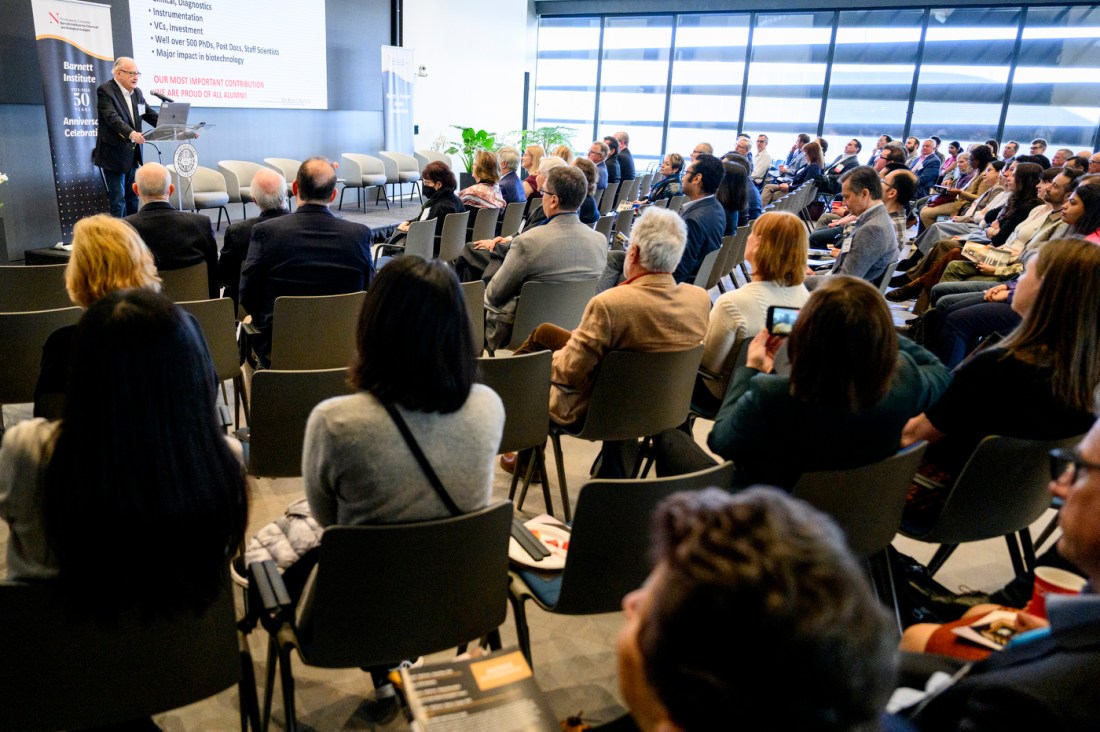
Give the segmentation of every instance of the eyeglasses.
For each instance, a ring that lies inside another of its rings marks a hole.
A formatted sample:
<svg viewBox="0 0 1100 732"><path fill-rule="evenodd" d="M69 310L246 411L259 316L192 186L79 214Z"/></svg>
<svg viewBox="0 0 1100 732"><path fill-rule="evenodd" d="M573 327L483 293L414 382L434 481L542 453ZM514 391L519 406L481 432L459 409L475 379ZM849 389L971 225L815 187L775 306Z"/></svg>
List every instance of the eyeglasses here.
<svg viewBox="0 0 1100 732"><path fill-rule="evenodd" d="M550 191L546 189L542 189L540 192L544 197L547 196L557 196L556 192Z"/></svg>
<svg viewBox="0 0 1100 732"><path fill-rule="evenodd" d="M141 72L135 71L130 71L122 70L121 73L125 74L133 78L141 77Z"/></svg>
<svg viewBox="0 0 1100 732"><path fill-rule="evenodd" d="M1049 452L1049 460L1052 479L1057 482L1064 482L1065 476L1069 474L1069 484L1076 483L1082 470L1100 470L1100 464L1083 460L1076 451L1064 449L1054 449Z"/></svg>

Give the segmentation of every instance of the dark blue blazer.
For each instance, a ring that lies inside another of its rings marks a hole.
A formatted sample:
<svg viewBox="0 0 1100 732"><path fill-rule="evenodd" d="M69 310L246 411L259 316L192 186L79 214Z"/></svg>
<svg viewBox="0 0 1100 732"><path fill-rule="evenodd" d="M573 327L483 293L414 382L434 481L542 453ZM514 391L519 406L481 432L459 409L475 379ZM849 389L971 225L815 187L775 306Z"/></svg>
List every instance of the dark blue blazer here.
<svg viewBox="0 0 1100 732"><path fill-rule="evenodd" d="M521 181L515 172L510 172L499 179L498 183L501 189L502 195L504 199L507 203L522 202L526 202L526 196Z"/></svg>
<svg viewBox="0 0 1100 732"><path fill-rule="evenodd" d="M128 137L135 129L129 121L137 112L136 108L128 112L126 98L113 78L97 88L98 121L96 146L93 152L93 163L107 171L117 173L126 173L143 163L141 146L131 142ZM141 119L155 126L159 118L159 113L146 105ZM140 88L135 88L132 94L132 102L137 105L145 105L145 100ZM140 122L136 129L140 130Z"/></svg>
<svg viewBox="0 0 1100 732"><path fill-rule="evenodd" d="M686 206L681 212L687 226L687 242L681 260L673 275L676 283L693 282L702 261L708 253L719 248L726 228L726 211L713 195Z"/></svg>
<svg viewBox="0 0 1100 732"><path fill-rule="evenodd" d="M370 254L371 232L368 227L338 218L323 204L303 204L293 213L256 225L253 229L247 256L241 269L240 302L253 317L253 323L261 330L270 329L275 298L282 296L311 296L341 294L366 290L372 278L374 270Z"/></svg>
<svg viewBox="0 0 1100 732"><path fill-rule="evenodd" d="M241 268L248 251L253 228L258 224L290 213L287 209L271 209L261 212L258 217L236 222L227 228L218 262L218 271L220 280L225 289L224 295L231 298L235 304L239 302L239 288Z"/></svg>
<svg viewBox="0 0 1100 732"><path fill-rule="evenodd" d="M145 205L136 213L123 219L135 228L152 253L158 270L172 270L185 268L203 262L207 265L209 296L216 299L219 295L218 260L217 246L210 219L204 215L176 210L169 202L155 201Z"/></svg>

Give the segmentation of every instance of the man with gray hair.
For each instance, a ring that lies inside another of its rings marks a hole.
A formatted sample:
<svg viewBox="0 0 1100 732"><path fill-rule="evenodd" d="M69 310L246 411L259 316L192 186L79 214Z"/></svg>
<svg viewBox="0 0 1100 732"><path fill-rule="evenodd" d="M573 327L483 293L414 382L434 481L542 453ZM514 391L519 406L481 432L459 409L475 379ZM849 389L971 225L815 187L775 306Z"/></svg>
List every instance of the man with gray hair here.
<svg viewBox="0 0 1100 732"><path fill-rule="evenodd" d="M120 218L138 211L138 200L131 192L136 170L143 162L141 145L146 141L141 131L142 121L156 126L160 114L147 106L143 95L137 85L141 75L133 58L120 56L114 63L112 73L114 78L97 87L97 107L98 121L95 148L92 155L93 163L101 169L107 187L110 214Z"/></svg>
<svg viewBox="0 0 1100 732"><path fill-rule="evenodd" d="M515 147L501 147L497 154L501 172L501 176L498 182L503 198L507 203L526 202L526 196L521 181L516 172L520 163L520 157Z"/></svg>
<svg viewBox="0 0 1100 732"><path fill-rule="evenodd" d="M701 342L707 328L711 302L707 291L690 284L677 284L672 275L683 255L687 237L687 227L681 216L652 206L634 224L624 266L626 278L622 284L596 295L586 307L581 323L572 332L551 324L541 324L515 353L519 354L548 349L554 351L551 381L550 407L551 419L561 425L578 424L585 417L599 365L606 354L613 350L649 352L675 352L692 348ZM637 441L605 442L596 477L628 477L632 464Z"/></svg>
<svg viewBox="0 0 1100 732"><path fill-rule="evenodd" d="M597 190L605 190L608 186L609 174L606 161L611 152L609 147L603 140L595 140L591 145L587 156L597 167L598 178L597 183Z"/></svg>
<svg viewBox="0 0 1100 732"><path fill-rule="evenodd" d="M565 282L597 278L602 271L606 255L607 245L605 237L580 221L577 212L587 195L588 181L583 172L571 166L559 166L549 171L542 187L546 224L525 231L512 241L500 267L489 281L485 294L487 344L491 351L504 347L510 340L520 293L524 282Z"/></svg>
<svg viewBox="0 0 1100 732"><path fill-rule="evenodd" d="M141 210L123 219L136 229L153 254L157 269L161 271L179 269L206 262L210 299L219 297L219 281L217 269L217 245L209 218L201 214L179 211L169 201L174 189L168 169L157 163L147 163L137 170L132 188L140 200Z"/></svg>
<svg viewBox="0 0 1100 732"><path fill-rule="evenodd" d="M253 178L250 189L253 200L260 209L260 216L232 224L227 229L218 263L218 270L220 279L225 288L224 295L231 298L236 306L238 301L240 270L247 253L253 228L258 224L289 213L286 181L280 173L268 168L262 168Z"/></svg>

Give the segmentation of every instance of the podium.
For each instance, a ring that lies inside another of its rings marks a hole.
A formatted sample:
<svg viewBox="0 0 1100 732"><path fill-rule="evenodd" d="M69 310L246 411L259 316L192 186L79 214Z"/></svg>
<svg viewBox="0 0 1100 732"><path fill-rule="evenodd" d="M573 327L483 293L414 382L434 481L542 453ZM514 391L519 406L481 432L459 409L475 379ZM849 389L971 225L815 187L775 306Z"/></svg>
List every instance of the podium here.
<svg viewBox="0 0 1100 732"><path fill-rule="evenodd" d="M199 167L197 149L189 142L199 137L199 131L215 126L204 123L194 124L172 124L160 125L145 135L146 143L167 142L175 144L171 163L168 167L176 189L176 205L179 210L197 210L205 208L217 208L225 210L227 216L228 195L222 185L220 190L208 186L212 181L206 181L207 185L202 184L208 176L203 175L204 169ZM219 211L218 227L220 228L221 211ZM202 190L194 190L197 184Z"/></svg>

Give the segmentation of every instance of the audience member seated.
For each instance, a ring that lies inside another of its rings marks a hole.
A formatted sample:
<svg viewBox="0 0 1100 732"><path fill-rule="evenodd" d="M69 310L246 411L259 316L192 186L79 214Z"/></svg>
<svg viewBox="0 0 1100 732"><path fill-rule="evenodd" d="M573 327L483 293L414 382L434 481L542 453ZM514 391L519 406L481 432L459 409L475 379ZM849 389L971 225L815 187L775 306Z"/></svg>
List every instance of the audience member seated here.
<svg viewBox="0 0 1100 732"><path fill-rule="evenodd" d="M1093 244L1077 239L1063 239L1044 244L1035 266L1023 271L1011 307L1023 317L1020 325L998 344L977 351L955 369L953 381L941 398L923 413L909 421L902 436L903 447L923 439L931 443L921 467L919 479L911 493L905 519L917 524L933 520L942 505L947 491L980 440L992 434L1031 439L1057 439L1082 434L1093 424L1094 395L1100 379L1100 310L1080 305L1091 297L1100 297L1100 252ZM992 410L974 395L996 395L1007 407Z"/></svg>
<svg viewBox="0 0 1100 732"><path fill-rule="evenodd" d="M936 155L936 143L930 139L926 139L921 143L920 152L909 164L910 169L918 176L918 188L917 197L922 198L928 195L932 186L937 182L941 165L940 157Z"/></svg>
<svg viewBox="0 0 1100 732"><path fill-rule="evenodd" d="M716 199L722 206L725 216L725 228L722 236L732 236L738 228L740 211L747 209L747 189L750 185L748 169L738 163L723 163L723 176L716 194Z"/></svg>
<svg viewBox="0 0 1100 732"><path fill-rule="evenodd" d="M502 195L506 203L525 202L526 198L522 182L517 173L520 163L519 153L514 147L501 147L497 154L501 173L499 184Z"/></svg>
<svg viewBox="0 0 1100 732"><path fill-rule="evenodd" d="M152 255L135 230L119 219L101 214L80 219L73 228L72 251L65 272L65 284L70 300L79 307L86 309L105 296L118 290L141 288L156 292L160 292L160 282ZM63 327L51 333L44 345L34 396L34 417L56 418L61 407L73 359L73 342L76 332L76 325Z"/></svg>
<svg viewBox="0 0 1100 732"><path fill-rule="evenodd" d="M659 352L688 350L699 344L704 336L711 303L706 291L692 285L677 283L672 274L683 254L687 236L686 223L674 213L658 208L648 208L635 223L625 261L626 279L623 284L600 293L587 304L580 326L572 332L548 323L539 326L515 353L519 354L548 349L554 351L550 400L551 419L559 425L574 425L584 420L600 363L605 355L612 350ZM633 443L605 443L597 475L601 477L625 477L631 472Z"/></svg>
<svg viewBox="0 0 1100 732"><path fill-rule="evenodd" d="M223 588L228 557L239 550L247 522L248 504L239 446L222 432L216 409L216 385L203 335L189 318L162 295L141 288L108 293L91 305L78 324L73 340L73 361L81 366L72 370L61 421L30 419L7 429L0 452L0 515L11 531L7 547L8 579L25 580L57 579L75 609L109 618L117 611L136 611L152 616L203 610Z"/></svg>
<svg viewBox="0 0 1100 732"><path fill-rule="evenodd" d="M513 237L497 236L492 239L467 242L460 256L451 262L463 283L481 279L487 282L491 279L503 262ZM541 194L541 187L545 184L548 173L554 168L567 166L564 160L556 156L549 156L541 159L536 179ZM523 232L546 223L547 218L545 209L541 205L525 220Z"/></svg>
<svg viewBox="0 0 1100 732"><path fill-rule="evenodd" d="M811 290L818 286L826 277L845 275L861 278L871 282L877 282L897 256L898 246L897 234L889 211L883 201L883 187L882 182L875 170L868 166L860 166L845 173L841 179L841 195L848 210L856 219L850 233L842 239L841 246L832 250L836 260L827 272L808 278L805 285Z"/></svg>
<svg viewBox="0 0 1100 732"><path fill-rule="evenodd" d="M907 242L907 208L916 189L917 177L904 166L891 169L884 168L879 172L883 188L883 202L893 224L899 250L903 249ZM836 244L852 233L859 218L850 213L847 207L834 201L833 212L823 214L816 223L817 228L809 235L810 248L821 249L825 247L835 248Z"/></svg>
<svg viewBox="0 0 1100 732"><path fill-rule="evenodd" d="M621 182L618 158L618 142L613 136L607 136L603 138L604 145L607 145L609 152L604 162L608 173L607 184Z"/></svg>
<svg viewBox="0 0 1100 732"><path fill-rule="evenodd" d="M629 136L627 132L620 130L612 134L618 143L618 159L621 181L630 181L636 178L635 165L629 146Z"/></svg>
<svg viewBox="0 0 1100 732"><path fill-rule="evenodd" d="M744 341L753 337L764 328L769 306L801 308L810 295L803 285L807 258L807 239L805 227L797 215L785 212L768 212L755 222L746 244L745 259L751 267L752 277L747 285L720 295L714 304L704 342L705 348L693 401L694 406L710 415L716 413L726 392L734 364L734 358Z"/></svg>
<svg viewBox="0 0 1100 732"><path fill-rule="evenodd" d="M127 216L124 220L135 228L153 255L158 271L180 269L206 262L210 299L219 297L218 252L210 219L205 215L177 210L169 201L174 189L168 169L157 163L147 163L137 170L133 186L140 199L141 207L137 213Z"/></svg>
<svg viewBox="0 0 1100 732"><path fill-rule="evenodd" d="M218 273L220 281L224 288L224 296L231 298L236 306L239 301L239 287L241 267L247 254L253 228L258 224L289 213L286 181L281 174L268 168L261 168L253 177L250 188L252 199L260 209L260 216L233 223L227 228L218 262Z"/></svg>
<svg viewBox="0 0 1100 732"><path fill-rule="evenodd" d="M766 179L772 167L772 156L767 148L769 140L768 136L762 133L757 136L756 145L756 153L754 157L754 165L751 175L751 179L756 186L762 186L766 181Z"/></svg>
<svg viewBox="0 0 1100 732"><path fill-rule="evenodd" d="M648 732L694 732L728 729L854 732L876 728L895 674L888 619L872 593L859 563L848 551L843 534L829 517L771 488L757 488L734 495L712 488L703 491L678 493L661 503L653 523L655 568L642 587L623 598L625 621L617 640L619 690L636 728ZM606 729L627 729L613 722Z"/></svg>
<svg viewBox="0 0 1100 732"><path fill-rule="evenodd" d="M986 190L978 196L973 203L961 205L958 214L945 221L937 221L924 230L914 241L917 249L909 258L899 263L899 270L913 270L926 254L941 240L957 236L962 237L986 228L996 217L1013 192L1011 188L1007 188L1002 172L1005 165L1000 161L992 161L981 175L981 184ZM914 272L918 277L920 272ZM903 281L908 282L908 277Z"/></svg>
<svg viewBox="0 0 1100 732"><path fill-rule="evenodd" d="M785 161L780 162L777 168L781 176L788 177L792 177L807 165L807 158L804 147L811 142L810 136L805 133L799 133ZM819 160L819 165L823 164Z"/></svg>
<svg viewBox="0 0 1100 732"><path fill-rule="evenodd" d="M1017 622L1021 627L1045 626L1044 630L1020 635L986 661L969 667L966 674L907 713L919 730L1055 730L1084 730L1092 728L1100 717L1100 696L1093 693L1100 681L1100 603L1095 592L1100 583L1100 523L1095 519L1100 508L1100 425L1098 421L1073 453L1060 455L1052 464L1051 493L1065 502L1058 519L1064 534L1057 544L1060 554L1082 570L1090 582L1081 596L1048 595L1047 601L1048 623L1018 615Z"/></svg>
<svg viewBox="0 0 1100 732"><path fill-rule="evenodd" d="M738 225L742 226L750 223L760 217L763 211L763 206L760 193L756 186L746 186L746 197L744 206L738 213ZM726 153L721 159L723 163L734 163L740 165L747 170L751 167L747 158L736 153Z"/></svg>
<svg viewBox="0 0 1100 732"><path fill-rule="evenodd" d="M332 163L323 157L312 157L302 163L293 186L298 205L295 212L254 227L247 257L242 267L240 290L241 304L252 315L252 323L259 332L250 338L251 346L264 366L269 365L270 342L274 302L279 296L315 296L341 294L366 290L374 271L369 249L371 234L369 227L337 218L327 206L336 198L336 175Z"/></svg>
<svg viewBox="0 0 1100 732"><path fill-rule="evenodd" d="M460 191L459 197L464 206L470 208L504 208L506 203L498 183L500 179L500 168L496 157L492 152L481 150L476 153L473 166L472 173L477 182L473 185ZM471 212L469 227L474 225L475 212Z"/></svg>
<svg viewBox="0 0 1100 732"><path fill-rule="evenodd" d="M714 153L713 146L707 142L699 142L693 149L691 156L691 160L695 160L699 155L713 155Z"/></svg>
<svg viewBox="0 0 1100 732"><path fill-rule="evenodd" d="M593 228L601 217L595 197L598 174L595 164L586 158L576 158L571 165L578 169L584 174L588 184L587 192L585 198L578 211L578 215L581 222Z"/></svg>
<svg viewBox="0 0 1100 732"><path fill-rule="evenodd" d="M862 280L841 276L830 278L810 295L787 339L761 330L748 345L747 364L735 371L707 442L713 452L736 463L735 488L759 482L791 489L803 472L856 467L878 461L896 453L906 420L932 405L948 385L950 374L929 351L896 334L889 310L876 289ZM684 430L671 430L657 437L658 475L676 475L706 468L715 463ZM790 375L772 374L776 354L786 340L790 365ZM830 441L829 435L844 435L840 442Z"/></svg>
<svg viewBox="0 0 1100 732"><path fill-rule="evenodd" d="M545 223L516 236L508 250L501 265L489 282L485 292L486 324L486 343L491 350L502 348L509 342L522 287L525 282L566 282L600 277L606 259L607 243L604 236L579 220L577 211L587 195L588 180L580 170L571 166L560 166L550 171L543 186L543 210L547 217Z"/></svg>
<svg viewBox="0 0 1100 732"><path fill-rule="evenodd" d="M602 191L608 187L609 181L609 172L606 161L610 153L610 149L606 142L599 140L592 143L587 154L588 159L596 165L598 174L597 189ZM567 158L566 163L571 162Z"/></svg>
<svg viewBox="0 0 1100 732"><path fill-rule="evenodd" d="M677 153L671 153L665 157L659 170L662 177L653 183L649 191L636 202L640 204L655 203L663 199L669 199L682 193L682 181L681 174L684 163L683 157Z"/></svg>
<svg viewBox="0 0 1100 732"><path fill-rule="evenodd" d="M763 205L765 208L777 199L806 182L819 180L822 174L822 151L820 145L815 142L810 142L803 147L801 152L807 163L795 173L789 182L774 183L765 185L761 193Z"/></svg>
<svg viewBox="0 0 1100 732"><path fill-rule="evenodd" d="M965 155L961 145L958 141L951 141L948 146L948 155L941 162L941 166L937 182L942 183L958 179L959 170L958 165L961 157Z"/></svg>
<svg viewBox="0 0 1100 732"><path fill-rule="evenodd" d="M446 164L440 161L432 161L426 165L421 174L423 188L430 192L428 199L424 202L418 215L397 225L394 233L387 242L383 249L388 255L400 252L411 223L420 221L435 220L435 237L441 236L447 215L465 212L465 207L455 192L457 184L454 174ZM433 251L438 254L438 242Z"/></svg>
<svg viewBox="0 0 1100 732"><path fill-rule="evenodd" d="M843 174L859 165L857 156L861 150L861 144L859 140L852 138L846 145L843 153L834 160L824 171L819 183L819 192L829 195L834 195L840 192L840 179Z"/></svg>
<svg viewBox="0 0 1100 732"><path fill-rule="evenodd" d="M527 199L538 197L541 195L538 190L536 178L539 163L546 154L544 148L539 145L529 145L525 150L521 160L522 169L529 174L523 181L523 190Z"/></svg>
<svg viewBox="0 0 1100 732"><path fill-rule="evenodd" d="M1096 185L1097 180L1093 178L1092 182L1079 184L1067 200L1062 213L1062 221L1070 226L1070 235L1080 236L1093 243L1100 244L1100 186Z"/></svg>
<svg viewBox="0 0 1100 732"><path fill-rule="evenodd" d="M992 160L992 152L985 145L978 145L967 155L965 164L960 158L959 167L970 171L967 175L938 196L934 198L921 210L920 219L923 229L927 229L935 223L939 216L952 216L958 213L966 203L975 201L998 181L996 177L984 175Z"/></svg>
<svg viewBox="0 0 1100 732"><path fill-rule="evenodd" d="M552 152L551 155L560 158L567 164L571 164L571 163L575 156L573 150L567 145L558 145Z"/></svg>

